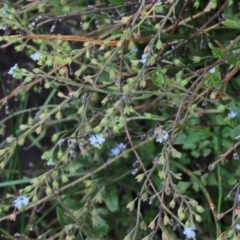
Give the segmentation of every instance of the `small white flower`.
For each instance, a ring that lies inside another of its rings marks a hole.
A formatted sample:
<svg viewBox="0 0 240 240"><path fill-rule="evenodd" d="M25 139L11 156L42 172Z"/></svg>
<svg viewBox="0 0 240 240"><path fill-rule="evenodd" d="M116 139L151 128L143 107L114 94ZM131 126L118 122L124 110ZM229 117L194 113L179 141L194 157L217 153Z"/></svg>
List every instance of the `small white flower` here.
<svg viewBox="0 0 240 240"><path fill-rule="evenodd" d="M74 158L76 158L77 154L74 150L71 150L69 151L70 155Z"/></svg>
<svg viewBox="0 0 240 240"><path fill-rule="evenodd" d="M12 66L8 72L8 74L13 75L11 76L16 77L16 73L14 73L15 69L18 68L18 64L15 64L13 67Z"/></svg>
<svg viewBox="0 0 240 240"><path fill-rule="evenodd" d="M210 73L214 73L216 69L215 68L216 67L211 68L209 71Z"/></svg>
<svg viewBox="0 0 240 240"><path fill-rule="evenodd" d="M136 175L137 171L138 173L138 168L137 168L131 171L132 176L133 175Z"/></svg>
<svg viewBox="0 0 240 240"><path fill-rule="evenodd" d="M24 196L20 196L13 201L14 208L15 207L19 210L22 208L27 206L29 202L29 197Z"/></svg>
<svg viewBox="0 0 240 240"><path fill-rule="evenodd" d="M190 239L194 239L196 236L195 232L195 228L193 227L184 227L184 229L183 234L186 235L187 238Z"/></svg>
<svg viewBox="0 0 240 240"><path fill-rule="evenodd" d="M235 160L239 160L239 156L237 152L234 152L233 155L233 159Z"/></svg>
<svg viewBox="0 0 240 240"><path fill-rule="evenodd" d="M240 136L236 136L238 137L234 138L238 141L240 141Z"/></svg>
<svg viewBox="0 0 240 240"><path fill-rule="evenodd" d="M233 118L236 117L237 113L233 111L231 111L228 115L229 118Z"/></svg>
<svg viewBox="0 0 240 240"><path fill-rule="evenodd" d="M28 27L28 28L33 29L37 26L36 25L35 22L33 22L29 24Z"/></svg>
<svg viewBox="0 0 240 240"><path fill-rule="evenodd" d="M169 134L168 133L166 130L162 130L162 131L159 135L159 131L158 133L155 129L154 132L154 134L156 138L156 142L162 143L162 142L167 140L169 138Z"/></svg>
<svg viewBox="0 0 240 240"><path fill-rule="evenodd" d="M30 56L34 61L38 61L41 56L42 55L38 52L36 52Z"/></svg>

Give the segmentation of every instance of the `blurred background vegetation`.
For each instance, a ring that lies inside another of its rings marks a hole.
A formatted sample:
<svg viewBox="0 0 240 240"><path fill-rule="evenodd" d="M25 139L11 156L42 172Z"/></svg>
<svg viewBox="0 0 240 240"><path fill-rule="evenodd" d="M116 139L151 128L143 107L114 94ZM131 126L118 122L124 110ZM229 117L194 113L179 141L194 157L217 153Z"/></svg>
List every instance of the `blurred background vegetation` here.
<svg viewBox="0 0 240 240"><path fill-rule="evenodd" d="M84 1L80 0L45 0L31 1L20 0L16 1L0 1L0 166L0 225L1 239L145 239L239 239L240 172L238 147L240 143L239 55L240 3L236 0L143 0L139 1L109 0Z"/></svg>

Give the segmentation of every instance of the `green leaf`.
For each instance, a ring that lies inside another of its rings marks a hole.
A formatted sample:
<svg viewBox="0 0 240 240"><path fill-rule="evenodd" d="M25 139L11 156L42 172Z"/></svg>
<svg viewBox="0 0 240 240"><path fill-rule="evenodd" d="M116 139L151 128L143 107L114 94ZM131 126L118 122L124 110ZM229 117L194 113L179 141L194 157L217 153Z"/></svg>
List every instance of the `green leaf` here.
<svg viewBox="0 0 240 240"><path fill-rule="evenodd" d="M102 237L108 233L109 226L105 223L104 219L103 219L99 216L94 217L96 218L97 223L97 227L93 228L91 231L91 232L94 236L101 237Z"/></svg>
<svg viewBox="0 0 240 240"><path fill-rule="evenodd" d="M193 185L193 189L197 192L198 192L200 188L198 182L197 184L194 180Z"/></svg>
<svg viewBox="0 0 240 240"><path fill-rule="evenodd" d="M149 93L144 93L140 96L132 98L135 100L144 99L145 99L150 97L156 94L157 93L151 92L147 92Z"/></svg>
<svg viewBox="0 0 240 240"><path fill-rule="evenodd" d="M227 183L230 185L235 185L237 182L237 178L233 177L235 176L230 176L228 179Z"/></svg>
<svg viewBox="0 0 240 240"><path fill-rule="evenodd" d="M116 5L120 5L124 4L124 0L108 0L111 4Z"/></svg>
<svg viewBox="0 0 240 240"><path fill-rule="evenodd" d="M215 175L213 174L209 174L209 175L206 179L207 182L209 186L217 186L218 184L218 182Z"/></svg>
<svg viewBox="0 0 240 240"><path fill-rule="evenodd" d="M163 12L164 8L163 9L163 4L162 3L158 3L155 8L155 12L158 14L162 12Z"/></svg>
<svg viewBox="0 0 240 240"><path fill-rule="evenodd" d="M78 210L83 207L83 203L80 203L82 202L69 198L67 198L63 200L64 205L69 209L72 210Z"/></svg>
<svg viewBox="0 0 240 240"><path fill-rule="evenodd" d="M204 148L203 151L203 156L206 157L212 152L212 150L208 148Z"/></svg>
<svg viewBox="0 0 240 240"><path fill-rule="evenodd" d="M212 71L209 72L207 76L208 76L206 81L205 82L206 86L210 87L214 87L216 89L220 89L222 85L221 77L219 69L219 67L214 68Z"/></svg>
<svg viewBox="0 0 240 240"><path fill-rule="evenodd" d="M238 126L231 130L231 135L229 135L233 138L235 138L240 135L240 125L238 125Z"/></svg>
<svg viewBox="0 0 240 240"><path fill-rule="evenodd" d="M200 151L198 150L193 150L192 152L191 150L191 155L195 157L196 158L198 158L200 155Z"/></svg>
<svg viewBox="0 0 240 240"><path fill-rule="evenodd" d="M222 134L221 134L223 138L226 138L232 135L232 129L229 127L224 127L223 131L222 129ZM239 130L240 132L240 128L239 126Z"/></svg>
<svg viewBox="0 0 240 240"><path fill-rule="evenodd" d="M45 151L43 155L40 157L44 160L49 160L52 155L52 152L50 151Z"/></svg>
<svg viewBox="0 0 240 240"><path fill-rule="evenodd" d="M178 187L181 192L182 193L183 193L188 189L191 184L192 183L182 181L178 182L177 187L178 185Z"/></svg>
<svg viewBox="0 0 240 240"><path fill-rule="evenodd" d="M113 190L109 192L105 192L107 193L103 194L103 200L107 206L108 208L111 212L115 212L119 207L118 202L118 198L116 189Z"/></svg>
<svg viewBox="0 0 240 240"><path fill-rule="evenodd" d="M220 22L225 26L226 26L230 28L233 28L240 29L240 21L236 21L228 19L224 20L226 21Z"/></svg>
<svg viewBox="0 0 240 240"><path fill-rule="evenodd" d="M93 234L97 235L98 237L102 237L107 234L109 227L107 224L105 225L103 225L96 228L92 230Z"/></svg>
<svg viewBox="0 0 240 240"><path fill-rule="evenodd" d="M165 79L163 73L159 67L158 67L156 72L152 73L151 78L152 76L152 81L155 86L160 87L165 83Z"/></svg>
<svg viewBox="0 0 240 240"><path fill-rule="evenodd" d="M62 226L63 224L63 226L68 224L73 223L72 219L66 215L63 209L59 207L57 207L56 212L57 210L57 215L58 221L59 221Z"/></svg>
<svg viewBox="0 0 240 240"><path fill-rule="evenodd" d="M209 138L207 137L213 136L213 133L207 129L206 129L190 128L192 129L188 129L187 132L189 134L181 134L177 139L175 143L176 144L194 144L195 142L199 142L204 139Z"/></svg>
<svg viewBox="0 0 240 240"><path fill-rule="evenodd" d="M221 48L215 47L210 41L209 44L208 44L211 50L212 50L213 56L218 57L216 58L220 58L223 57L224 53L224 50Z"/></svg>
<svg viewBox="0 0 240 240"><path fill-rule="evenodd" d="M233 57L231 58L226 61L227 63L227 64L231 65L235 65L238 61L238 57Z"/></svg>

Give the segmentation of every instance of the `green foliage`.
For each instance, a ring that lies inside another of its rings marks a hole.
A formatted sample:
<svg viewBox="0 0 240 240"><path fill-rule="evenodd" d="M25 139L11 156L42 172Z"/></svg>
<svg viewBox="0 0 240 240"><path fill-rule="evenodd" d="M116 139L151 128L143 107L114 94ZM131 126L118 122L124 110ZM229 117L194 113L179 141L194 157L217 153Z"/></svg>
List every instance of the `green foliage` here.
<svg viewBox="0 0 240 240"><path fill-rule="evenodd" d="M14 239L17 232L22 239L144 239L237 239L240 230L238 209L240 204L239 163L240 128L239 67L240 47L238 1L154 1L150 0L136 1L111 0L91 3L88 8L85 1L54 0L50 1L21 1L11 4L6 1L0 4L0 50L4 60L1 68L0 117L0 167L1 171L0 230L7 239Z"/></svg>

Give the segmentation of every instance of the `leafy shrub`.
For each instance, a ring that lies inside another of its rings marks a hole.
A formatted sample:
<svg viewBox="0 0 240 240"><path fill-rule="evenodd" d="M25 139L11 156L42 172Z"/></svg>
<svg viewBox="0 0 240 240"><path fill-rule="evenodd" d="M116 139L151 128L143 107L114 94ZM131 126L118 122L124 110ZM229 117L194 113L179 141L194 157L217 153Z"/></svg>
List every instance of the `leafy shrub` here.
<svg viewBox="0 0 240 240"><path fill-rule="evenodd" d="M1 189L0 216L2 236L11 239L18 237L24 239L172 239L237 239L240 226L238 222L240 194L238 158L240 110L238 101L239 77L239 18L237 13L238 1L182 1L147 1L125 2L121 0L97 1L88 6L85 1L42 1L19 1L15 3L1 3L0 15L1 43L1 81L2 89L0 103L1 109L0 132L3 138L0 145Z"/></svg>

